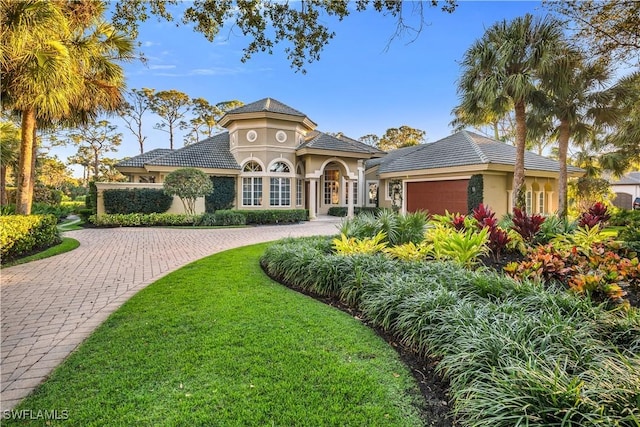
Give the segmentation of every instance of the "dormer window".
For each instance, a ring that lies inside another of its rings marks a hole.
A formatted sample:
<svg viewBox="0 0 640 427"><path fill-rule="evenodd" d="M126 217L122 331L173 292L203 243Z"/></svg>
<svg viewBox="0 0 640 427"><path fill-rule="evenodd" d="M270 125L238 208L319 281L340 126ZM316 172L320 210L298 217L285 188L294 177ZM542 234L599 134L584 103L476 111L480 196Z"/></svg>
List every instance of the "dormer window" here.
<svg viewBox="0 0 640 427"><path fill-rule="evenodd" d="M258 163L255 161L250 161L245 164L243 168L243 172L262 172L262 166Z"/></svg>
<svg viewBox="0 0 640 427"><path fill-rule="evenodd" d="M269 172L282 173L290 173L290 169L288 165L286 163L282 162L275 162L270 166L269 171Z"/></svg>

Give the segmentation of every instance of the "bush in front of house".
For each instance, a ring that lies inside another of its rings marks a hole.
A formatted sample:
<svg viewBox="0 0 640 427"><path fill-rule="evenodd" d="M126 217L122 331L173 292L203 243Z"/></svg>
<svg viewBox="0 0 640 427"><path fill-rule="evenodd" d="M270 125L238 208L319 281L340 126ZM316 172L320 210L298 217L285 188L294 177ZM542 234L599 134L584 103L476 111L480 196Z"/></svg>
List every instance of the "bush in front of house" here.
<svg viewBox="0 0 640 427"><path fill-rule="evenodd" d="M55 245L61 241L57 228L57 218L53 215L5 215L0 217L0 255L4 261L17 258L37 250L46 248Z"/></svg>
<svg viewBox="0 0 640 427"><path fill-rule="evenodd" d="M213 185L213 191L209 194L205 196L205 211L208 213L212 213L219 210L227 210L232 208L235 196L236 181L234 177L211 176L211 181Z"/></svg>
<svg viewBox="0 0 640 427"><path fill-rule="evenodd" d="M331 248L331 236L282 240L268 247L260 262L269 275L286 284L319 294L335 297L348 305L359 309L366 320L386 331L420 356L429 356L438 361L437 371L449 381L453 413L462 425L510 426L517 425L605 425L636 426L640 415L637 401L640 389L640 311L607 310L601 305L567 292L562 287L547 287L538 282L513 280L494 272L471 271L451 263L433 262L407 262L392 260L380 254L336 255Z"/></svg>
<svg viewBox="0 0 640 427"><path fill-rule="evenodd" d="M347 217L348 207L334 207L329 207L328 214L330 216L343 217ZM354 215L358 215L358 214L366 212L376 214L383 208L373 207L354 207Z"/></svg>
<svg viewBox="0 0 640 427"><path fill-rule="evenodd" d="M239 212L246 216L246 224L257 224L261 225L272 224L296 223L308 220L308 211L304 209L286 209L284 210L274 209L268 210L238 210L235 212Z"/></svg>
<svg viewBox="0 0 640 427"><path fill-rule="evenodd" d="M91 215L88 221L99 227L128 227L161 226L184 226L193 225L199 216L192 216L184 214L156 213L147 214L135 213L129 214L113 214Z"/></svg>
<svg viewBox="0 0 640 427"><path fill-rule="evenodd" d="M214 213L206 213L199 216L195 223L196 226L231 226L246 225L246 216L239 211L229 210L219 210Z"/></svg>
<svg viewBox="0 0 640 427"><path fill-rule="evenodd" d="M161 189L139 188L133 189L108 189L103 191L103 200L106 214L118 214L141 213L145 214L156 213L164 213L170 208L173 201L173 197L167 194Z"/></svg>

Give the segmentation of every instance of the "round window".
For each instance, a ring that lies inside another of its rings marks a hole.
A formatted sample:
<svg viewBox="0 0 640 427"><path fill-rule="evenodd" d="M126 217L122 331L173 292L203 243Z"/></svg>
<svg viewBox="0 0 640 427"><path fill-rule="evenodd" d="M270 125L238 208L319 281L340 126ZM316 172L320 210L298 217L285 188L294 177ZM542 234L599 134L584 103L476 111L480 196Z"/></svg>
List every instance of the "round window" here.
<svg viewBox="0 0 640 427"><path fill-rule="evenodd" d="M287 139L287 135L284 131L280 130L278 131L277 131L275 136L277 141L281 143L284 143Z"/></svg>
<svg viewBox="0 0 640 427"><path fill-rule="evenodd" d="M250 142L252 142L256 141L257 137L257 132L255 130L251 130L246 133L247 140Z"/></svg>

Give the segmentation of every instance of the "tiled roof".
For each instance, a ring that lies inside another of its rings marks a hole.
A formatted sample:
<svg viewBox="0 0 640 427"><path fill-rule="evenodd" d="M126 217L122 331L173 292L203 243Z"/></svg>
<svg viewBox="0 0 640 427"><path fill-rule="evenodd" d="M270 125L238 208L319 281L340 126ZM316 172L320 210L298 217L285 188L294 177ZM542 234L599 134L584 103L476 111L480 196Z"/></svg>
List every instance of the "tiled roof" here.
<svg viewBox="0 0 640 427"><path fill-rule="evenodd" d="M279 113L296 116L306 117L306 115L299 111L294 109L283 103L272 98L266 98L250 103L227 112L226 115L243 113L266 112L270 112Z"/></svg>
<svg viewBox="0 0 640 427"><path fill-rule="evenodd" d="M638 172L631 172L622 177L618 180L610 180L611 185L640 185L640 171L636 171Z"/></svg>
<svg viewBox="0 0 640 427"><path fill-rule="evenodd" d="M414 151L397 154L383 158L378 173L400 172L412 170L430 169L481 164L492 164L515 165L516 150L513 146L467 131L463 130L433 143L418 146ZM525 152L525 169L558 172L559 168L557 161L529 152ZM568 165L568 172L579 172L582 170Z"/></svg>
<svg viewBox="0 0 640 427"><path fill-rule="evenodd" d="M147 163L155 159L170 153L174 150L168 149L155 149L137 156L127 159L121 161L116 164L116 166L125 167L143 167Z"/></svg>
<svg viewBox="0 0 640 427"><path fill-rule="evenodd" d="M425 145L423 144L422 144L396 149L389 152L384 157L372 159L366 161L366 168L370 168L381 164L384 162L390 162L394 160L403 156L409 156L414 151L419 149Z"/></svg>
<svg viewBox="0 0 640 427"><path fill-rule="evenodd" d="M333 136L319 131L315 131L308 134L306 141L301 144L297 147L297 150L305 148L334 151L349 152L367 154L381 154L382 152L376 148L343 136Z"/></svg>
<svg viewBox="0 0 640 427"><path fill-rule="evenodd" d="M144 157L147 153L125 161L137 164L144 165L184 167L223 169L241 169L235 159L230 153L228 132L224 132L201 141L176 150L163 150L167 153L152 158L141 163L140 157ZM117 166L129 166L122 163Z"/></svg>

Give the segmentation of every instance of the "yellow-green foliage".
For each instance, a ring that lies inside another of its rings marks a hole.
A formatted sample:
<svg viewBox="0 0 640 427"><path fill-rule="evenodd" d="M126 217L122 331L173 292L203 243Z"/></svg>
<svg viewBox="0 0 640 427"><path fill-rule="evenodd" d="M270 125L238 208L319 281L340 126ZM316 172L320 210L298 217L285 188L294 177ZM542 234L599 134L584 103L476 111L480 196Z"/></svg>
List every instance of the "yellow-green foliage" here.
<svg viewBox="0 0 640 427"><path fill-rule="evenodd" d="M481 230L472 229L461 231L457 231L444 225L435 223L433 227L428 229L426 233L426 241L433 245L432 254L435 259L440 260L450 260L462 266L469 267L475 264L480 256L488 253L488 247L489 229L485 228Z"/></svg>
<svg viewBox="0 0 640 427"><path fill-rule="evenodd" d="M355 239L354 237L348 238L343 232L340 238L333 239L332 242L337 254L343 255L362 254L374 254L383 251L387 245L385 241L387 235L383 232L379 232L372 238Z"/></svg>
<svg viewBox="0 0 640 427"><path fill-rule="evenodd" d="M609 234L601 230L599 224L592 227L579 227L572 233L559 235L550 241L557 250L571 250L574 246L579 251L587 255L591 253L594 245L601 243L609 242L612 240Z"/></svg>
<svg viewBox="0 0 640 427"><path fill-rule="evenodd" d="M57 228L57 220L55 216L51 215L32 215L28 216L16 215L9 215L5 216L0 216L0 254L3 260L15 258L21 255L37 249L47 247L57 243L61 240L60 239Z"/></svg>
<svg viewBox="0 0 640 427"><path fill-rule="evenodd" d="M425 259L433 250L433 245L427 242L423 242L417 245L411 242L405 244L384 249L384 252L392 258L404 261L420 261Z"/></svg>

